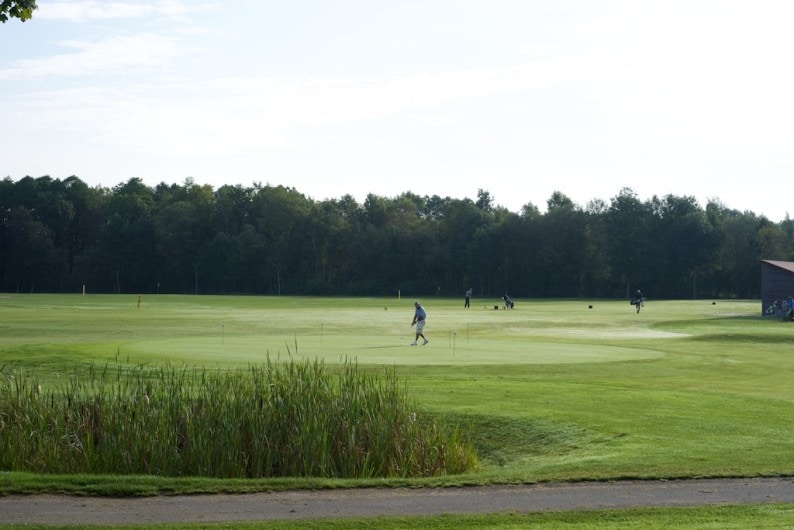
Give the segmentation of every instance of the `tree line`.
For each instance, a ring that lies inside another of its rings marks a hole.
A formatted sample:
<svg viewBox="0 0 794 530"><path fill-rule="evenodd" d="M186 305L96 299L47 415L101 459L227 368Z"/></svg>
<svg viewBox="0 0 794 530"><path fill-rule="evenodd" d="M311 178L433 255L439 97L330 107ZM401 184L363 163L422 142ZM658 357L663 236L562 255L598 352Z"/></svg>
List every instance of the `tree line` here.
<svg viewBox="0 0 794 530"><path fill-rule="evenodd" d="M7 292L72 292L147 293L297 295L351 295L461 296L471 286L476 296L622 298L640 287L651 298L760 298L760 259L794 259L794 222L788 218L778 224L756 214L729 209L715 199L702 208L693 197L668 195L641 201L633 190L625 188L607 202L596 198L582 208L561 192L553 192L543 213L530 202L518 214L496 205L487 190L479 190L476 199L422 196L407 192L394 198L368 194L362 205L349 195L317 202L291 187L256 184L252 186L224 185L217 189L187 180L182 185L162 183L152 188L135 177L112 188L90 187L75 175L62 180L47 177L0 180L0 290Z"/></svg>

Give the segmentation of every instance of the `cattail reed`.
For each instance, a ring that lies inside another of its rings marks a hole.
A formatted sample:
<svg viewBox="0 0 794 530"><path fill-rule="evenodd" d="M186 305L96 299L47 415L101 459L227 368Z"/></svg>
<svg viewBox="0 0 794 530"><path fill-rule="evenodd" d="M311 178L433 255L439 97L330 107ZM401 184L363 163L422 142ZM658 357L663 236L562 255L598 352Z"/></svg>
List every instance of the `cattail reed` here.
<svg viewBox="0 0 794 530"><path fill-rule="evenodd" d="M477 464L476 452L457 428L446 427L419 410L391 369L380 375L364 372L352 361L330 369L319 361L272 362L269 358L265 364L238 371L165 367L158 368L117 366L77 371L65 384L43 388L25 371L0 372L0 470L69 473L144 474L167 476L205 476L221 478L250 478L300 476L352 478L373 477L421 477L465 472Z"/></svg>

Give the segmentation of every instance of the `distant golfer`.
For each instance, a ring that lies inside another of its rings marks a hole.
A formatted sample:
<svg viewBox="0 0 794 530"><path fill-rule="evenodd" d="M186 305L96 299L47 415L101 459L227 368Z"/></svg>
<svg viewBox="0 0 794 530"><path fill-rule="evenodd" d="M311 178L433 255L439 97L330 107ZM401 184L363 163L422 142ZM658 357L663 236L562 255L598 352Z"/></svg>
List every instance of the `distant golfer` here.
<svg viewBox="0 0 794 530"><path fill-rule="evenodd" d="M412 322L412 326L416 324L416 334L415 341L410 344L413 346L417 345L418 339L421 337L423 341L422 345L425 345L429 342L424 335L423 332L426 320L427 314L425 310L418 301L415 304L415 311Z"/></svg>
<svg viewBox="0 0 794 530"><path fill-rule="evenodd" d="M639 313L641 308L644 304L645 299L641 291L637 289L630 303L636 306L636 312Z"/></svg>
<svg viewBox="0 0 794 530"><path fill-rule="evenodd" d="M470 287L465 293L465 299L464 308L470 308L470 302L472 294L472 290Z"/></svg>

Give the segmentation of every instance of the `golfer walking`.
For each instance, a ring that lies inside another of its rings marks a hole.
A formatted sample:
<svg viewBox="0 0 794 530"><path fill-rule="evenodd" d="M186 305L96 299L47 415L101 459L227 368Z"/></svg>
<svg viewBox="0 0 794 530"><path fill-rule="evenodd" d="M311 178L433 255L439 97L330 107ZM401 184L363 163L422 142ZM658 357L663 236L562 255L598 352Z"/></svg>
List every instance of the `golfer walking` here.
<svg viewBox="0 0 794 530"><path fill-rule="evenodd" d="M412 346L416 346L420 337L423 339L422 345L425 345L429 342L424 335L423 332L426 320L427 314L425 310L418 301L415 304L415 311L412 322L412 326L416 325L416 332L415 341L411 343Z"/></svg>

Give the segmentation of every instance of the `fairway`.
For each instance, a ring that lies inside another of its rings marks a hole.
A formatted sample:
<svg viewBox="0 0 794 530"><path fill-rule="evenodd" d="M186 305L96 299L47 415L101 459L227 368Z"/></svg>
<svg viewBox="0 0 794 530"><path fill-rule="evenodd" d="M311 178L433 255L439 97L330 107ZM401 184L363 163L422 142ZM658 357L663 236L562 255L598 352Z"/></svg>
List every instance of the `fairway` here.
<svg viewBox="0 0 794 530"><path fill-rule="evenodd" d="M663 356L664 352L642 341L674 341L684 335L654 328L659 320L635 313L627 303L602 302L590 310L582 301L522 302L513 310L481 305L464 310L457 301L438 299L425 304L430 314L427 327L428 345L412 347L413 329L410 324L413 308L412 301L391 299L302 299L294 298L145 296L139 309L135 296L77 296L51 297L35 295L3 298L1 307L6 314L2 329L8 347L17 344L32 344L38 336L46 349L54 342L86 343L87 352L103 357L121 355L133 362L167 361L204 364L243 364L261 362L268 356L321 358L329 364L352 358L361 364L406 365L541 364L597 363L649 359Z"/></svg>
<svg viewBox="0 0 794 530"><path fill-rule="evenodd" d="M481 468L459 479L467 483L590 479L794 475L794 397L793 325L760 315L760 302L739 300L648 301L639 314L625 300L516 300L515 310L505 310L498 300L473 300L471 309L463 309L463 299L421 298L428 314L426 346L413 346L413 298L329 298L144 295L139 306L137 295L13 295L0 296L0 362L5 371L23 368L44 383L57 384L81 365L176 366L234 369L276 360L319 359L331 367L351 360L375 372L395 368L423 410L460 423L478 448Z"/></svg>

